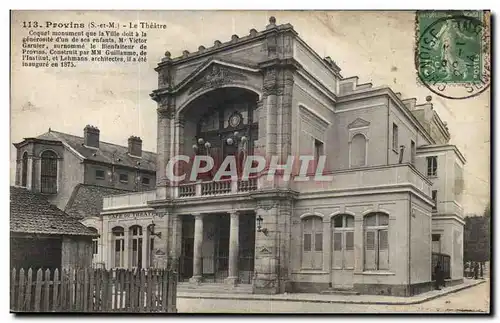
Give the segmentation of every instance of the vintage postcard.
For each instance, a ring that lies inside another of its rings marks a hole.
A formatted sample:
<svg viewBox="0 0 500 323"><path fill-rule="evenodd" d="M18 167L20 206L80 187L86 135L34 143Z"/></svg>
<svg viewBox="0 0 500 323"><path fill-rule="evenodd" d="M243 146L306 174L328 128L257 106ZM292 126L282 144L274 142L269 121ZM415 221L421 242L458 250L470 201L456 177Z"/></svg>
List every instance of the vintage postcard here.
<svg viewBox="0 0 500 323"><path fill-rule="evenodd" d="M185 313L490 313L490 180L491 30L490 11L11 11L10 266L10 312Z"/></svg>

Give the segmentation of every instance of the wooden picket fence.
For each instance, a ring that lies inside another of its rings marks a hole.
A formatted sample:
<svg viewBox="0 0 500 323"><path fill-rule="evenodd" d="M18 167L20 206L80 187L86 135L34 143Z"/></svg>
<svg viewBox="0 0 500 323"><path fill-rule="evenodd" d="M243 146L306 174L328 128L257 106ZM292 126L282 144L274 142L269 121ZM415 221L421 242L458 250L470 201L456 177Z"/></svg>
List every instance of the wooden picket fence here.
<svg viewBox="0 0 500 323"><path fill-rule="evenodd" d="M18 270L12 268L11 275L10 298L10 308L12 312L152 312L176 313L177 274L174 270L164 269L148 269L136 270L114 269L109 270L90 268L78 270L45 270L39 269L35 272L31 268L26 271L22 269Z"/></svg>

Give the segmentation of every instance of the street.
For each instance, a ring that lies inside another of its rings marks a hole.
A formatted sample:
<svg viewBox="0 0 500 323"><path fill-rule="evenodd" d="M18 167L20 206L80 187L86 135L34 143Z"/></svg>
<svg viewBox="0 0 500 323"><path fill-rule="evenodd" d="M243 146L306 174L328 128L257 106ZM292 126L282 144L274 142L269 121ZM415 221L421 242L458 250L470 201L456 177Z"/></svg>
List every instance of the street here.
<svg viewBox="0 0 500 323"><path fill-rule="evenodd" d="M403 313L415 313L426 312L434 313L473 312L488 313L490 296L489 287L489 281L485 283L434 299L420 304L408 305L386 305L364 304L346 304L334 303L332 304L322 303L283 301L262 301L215 299L194 299L178 298L177 305L179 313L252 313Z"/></svg>

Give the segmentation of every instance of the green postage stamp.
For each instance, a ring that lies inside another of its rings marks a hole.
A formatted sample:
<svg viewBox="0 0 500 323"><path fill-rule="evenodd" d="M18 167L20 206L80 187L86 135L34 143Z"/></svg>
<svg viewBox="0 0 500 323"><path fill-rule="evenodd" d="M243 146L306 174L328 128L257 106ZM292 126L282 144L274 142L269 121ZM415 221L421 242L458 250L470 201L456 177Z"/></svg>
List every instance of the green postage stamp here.
<svg viewBox="0 0 500 323"><path fill-rule="evenodd" d="M421 83L440 96L451 99L463 99L478 95L489 87L490 79L490 13L486 11L416 11L416 41L415 60L417 73Z"/></svg>

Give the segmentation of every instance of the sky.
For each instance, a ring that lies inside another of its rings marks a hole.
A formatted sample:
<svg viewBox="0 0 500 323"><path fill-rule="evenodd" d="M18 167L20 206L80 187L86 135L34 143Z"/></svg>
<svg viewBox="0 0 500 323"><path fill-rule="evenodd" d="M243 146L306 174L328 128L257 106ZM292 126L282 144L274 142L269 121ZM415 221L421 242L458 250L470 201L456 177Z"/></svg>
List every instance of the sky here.
<svg viewBox="0 0 500 323"><path fill-rule="evenodd" d="M181 56L183 50L196 51L200 45L210 48L215 40L228 41L234 33L243 38L253 27L259 31L264 30L270 16L276 16L277 24L290 23L298 33L321 57L330 56L339 66L344 77L359 76L359 83L372 83L374 87L385 85L402 94L403 98L417 98L417 103L424 103L426 96L431 95L435 110L448 125L451 136L450 143L456 145L466 157L464 203L464 212L481 214L489 200L490 170L490 90L467 100L451 100L440 97L418 84L414 61L415 39L415 13L411 11L370 11L209 11L114 11L30 12L14 12L11 22L11 143L20 142L26 137L34 137L51 129L82 136L85 125L90 124L99 127L102 141L125 145L130 135L141 136L144 150L156 151L156 103L148 96L157 85L157 73L153 70L166 51L170 51L173 57ZM82 64L74 68L56 69L34 69L21 66L21 40L27 33L22 27L23 21L79 22L138 21L155 22L168 25L165 30L148 30L148 63L123 65L105 64ZM11 145L10 155L11 169L11 184L14 184L16 149Z"/></svg>

